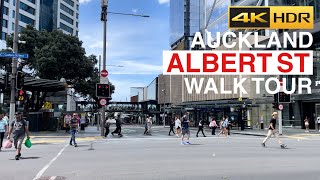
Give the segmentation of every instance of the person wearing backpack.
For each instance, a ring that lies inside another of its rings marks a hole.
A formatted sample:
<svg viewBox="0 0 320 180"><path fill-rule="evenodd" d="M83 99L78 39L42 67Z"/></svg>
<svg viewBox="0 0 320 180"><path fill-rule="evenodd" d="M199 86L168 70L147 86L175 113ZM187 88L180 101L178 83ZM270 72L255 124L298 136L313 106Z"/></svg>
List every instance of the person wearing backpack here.
<svg viewBox="0 0 320 180"><path fill-rule="evenodd" d="M105 133L105 137L107 137L110 131L110 124L109 120L110 119L106 120L105 125L104 123Z"/></svg>
<svg viewBox="0 0 320 180"><path fill-rule="evenodd" d="M15 145L16 150L16 154L15 159L18 160L21 156L21 147L26 134L28 139L30 138L30 134L28 129L26 119L25 121L22 117L22 114L19 112L16 113L16 118L10 125L10 126L7 138L9 141L11 133L13 133L14 147Z"/></svg>

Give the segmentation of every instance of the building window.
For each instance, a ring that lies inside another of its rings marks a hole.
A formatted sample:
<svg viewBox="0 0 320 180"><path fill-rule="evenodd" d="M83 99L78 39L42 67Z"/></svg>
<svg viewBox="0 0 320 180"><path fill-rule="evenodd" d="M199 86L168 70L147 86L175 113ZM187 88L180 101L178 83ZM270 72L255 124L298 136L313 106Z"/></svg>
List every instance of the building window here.
<svg viewBox="0 0 320 180"><path fill-rule="evenodd" d="M30 24L34 26L35 20L32 19L28 17L21 14L19 14L19 21L21 21L27 24Z"/></svg>
<svg viewBox="0 0 320 180"><path fill-rule="evenodd" d="M60 22L60 28L72 34L73 34L73 29L70 27Z"/></svg>
<svg viewBox="0 0 320 180"><path fill-rule="evenodd" d="M77 3L77 10L79 10L79 5Z"/></svg>
<svg viewBox="0 0 320 180"><path fill-rule="evenodd" d="M9 3L9 0L5 0L5 2Z"/></svg>
<svg viewBox="0 0 320 180"><path fill-rule="evenodd" d="M73 7L74 6L74 2L71 0L64 0L64 2L65 2L71 6Z"/></svg>
<svg viewBox="0 0 320 180"><path fill-rule="evenodd" d="M18 30L18 32L22 32L21 31L23 27L19 25ZM12 31L14 31L14 30L15 26L14 28L15 24L13 22L12 24Z"/></svg>
<svg viewBox="0 0 320 180"><path fill-rule="evenodd" d="M33 15L35 15L35 9L29 6L22 2L20 2L20 9L25 11Z"/></svg>
<svg viewBox="0 0 320 180"><path fill-rule="evenodd" d="M30 2L34 4L36 4L36 0L27 0Z"/></svg>
<svg viewBox="0 0 320 180"><path fill-rule="evenodd" d="M76 26L78 29L78 22L76 22Z"/></svg>
<svg viewBox="0 0 320 180"><path fill-rule="evenodd" d="M76 18L79 19L79 15L80 14L76 13Z"/></svg>
<svg viewBox="0 0 320 180"><path fill-rule="evenodd" d="M78 38L78 33L80 32L76 31L76 35Z"/></svg>
<svg viewBox="0 0 320 180"><path fill-rule="evenodd" d="M2 40L6 40L7 36L7 33L3 32L2 33Z"/></svg>
<svg viewBox="0 0 320 180"><path fill-rule="evenodd" d="M60 14L60 18L65 21L71 24L72 26L73 24L73 20L65 15L61 13Z"/></svg>
<svg viewBox="0 0 320 180"><path fill-rule="evenodd" d="M6 28L8 28L8 21L5 19L3 19L2 26Z"/></svg>
<svg viewBox="0 0 320 180"><path fill-rule="evenodd" d="M3 12L3 14L8 15L9 9L6 7L4 7Z"/></svg>
<svg viewBox="0 0 320 180"><path fill-rule="evenodd" d="M13 10L12 13L12 17L15 18L15 10Z"/></svg>
<svg viewBox="0 0 320 180"><path fill-rule="evenodd" d="M63 4L60 4L60 9L73 16L74 12L74 11Z"/></svg>

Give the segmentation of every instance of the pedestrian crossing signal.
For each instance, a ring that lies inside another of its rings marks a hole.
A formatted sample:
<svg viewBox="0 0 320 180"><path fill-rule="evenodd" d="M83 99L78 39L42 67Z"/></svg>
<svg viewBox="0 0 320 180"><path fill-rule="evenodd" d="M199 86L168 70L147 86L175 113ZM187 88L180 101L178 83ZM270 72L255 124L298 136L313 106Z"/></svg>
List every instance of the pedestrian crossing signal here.
<svg viewBox="0 0 320 180"><path fill-rule="evenodd" d="M24 97L25 93L23 90L19 90L18 93L18 101L24 101Z"/></svg>
<svg viewBox="0 0 320 180"><path fill-rule="evenodd" d="M110 85L108 84L103 84L97 83L96 86L96 96L102 98L109 98L110 96Z"/></svg>

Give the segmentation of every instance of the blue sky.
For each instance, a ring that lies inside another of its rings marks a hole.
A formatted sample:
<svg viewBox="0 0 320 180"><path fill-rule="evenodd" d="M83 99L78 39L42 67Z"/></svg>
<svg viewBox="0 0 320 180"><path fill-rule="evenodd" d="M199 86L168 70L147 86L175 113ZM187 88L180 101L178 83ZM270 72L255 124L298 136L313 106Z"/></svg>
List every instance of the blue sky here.
<svg viewBox="0 0 320 180"><path fill-rule="evenodd" d="M107 67L109 74L109 80L116 86L116 91L113 97L113 101L123 101L130 100L130 87L137 87L146 86L162 72L162 51L169 49L169 0L109 0L109 4L108 11L115 12L145 14L150 16L150 18L146 18L108 14L107 29L107 65L121 65L125 67ZM93 54L97 55L102 55L103 37L103 25L100 19L101 8L100 5L100 0L80 0L80 11L79 38L83 41L83 45L86 50L87 55Z"/></svg>

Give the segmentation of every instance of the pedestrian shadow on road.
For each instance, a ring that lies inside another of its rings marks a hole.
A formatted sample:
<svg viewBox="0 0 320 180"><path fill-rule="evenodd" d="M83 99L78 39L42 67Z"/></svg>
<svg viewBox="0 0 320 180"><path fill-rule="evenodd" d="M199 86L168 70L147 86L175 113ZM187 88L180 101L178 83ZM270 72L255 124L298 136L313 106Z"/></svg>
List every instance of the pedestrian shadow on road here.
<svg viewBox="0 0 320 180"><path fill-rule="evenodd" d="M76 147L89 147L91 145L79 145Z"/></svg>
<svg viewBox="0 0 320 180"><path fill-rule="evenodd" d="M20 157L20 160L29 160L38 159L41 157ZM16 159L9 159L12 160L16 161Z"/></svg>

